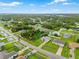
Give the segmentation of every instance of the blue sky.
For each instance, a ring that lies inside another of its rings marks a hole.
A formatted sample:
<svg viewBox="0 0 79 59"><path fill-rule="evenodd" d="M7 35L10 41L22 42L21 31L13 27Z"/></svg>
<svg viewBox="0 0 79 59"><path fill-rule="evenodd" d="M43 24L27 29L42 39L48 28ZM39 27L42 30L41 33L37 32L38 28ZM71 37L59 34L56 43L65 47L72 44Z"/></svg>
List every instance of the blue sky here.
<svg viewBox="0 0 79 59"><path fill-rule="evenodd" d="M0 0L0 13L79 13L79 0Z"/></svg>

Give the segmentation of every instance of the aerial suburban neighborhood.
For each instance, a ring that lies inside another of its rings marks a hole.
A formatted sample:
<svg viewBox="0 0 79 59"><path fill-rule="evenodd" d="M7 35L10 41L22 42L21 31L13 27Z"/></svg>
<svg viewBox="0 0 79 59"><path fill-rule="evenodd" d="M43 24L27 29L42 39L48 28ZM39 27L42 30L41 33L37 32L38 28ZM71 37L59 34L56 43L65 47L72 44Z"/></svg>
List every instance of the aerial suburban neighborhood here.
<svg viewBox="0 0 79 59"><path fill-rule="evenodd" d="M78 31L79 26L78 24L79 20L77 19L79 19L78 15L73 14L73 15L66 14L62 14L63 17L59 16L56 14L52 15L54 14L42 14L42 17L41 14L33 14L35 15L27 14L3 14L5 15L0 15L0 58L3 59L79 59L79 29ZM60 13L59 15L61 15Z"/></svg>
<svg viewBox="0 0 79 59"><path fill-rule="evenodd" d="M79 0L0 0L0 59L79 59Z"/></svg>

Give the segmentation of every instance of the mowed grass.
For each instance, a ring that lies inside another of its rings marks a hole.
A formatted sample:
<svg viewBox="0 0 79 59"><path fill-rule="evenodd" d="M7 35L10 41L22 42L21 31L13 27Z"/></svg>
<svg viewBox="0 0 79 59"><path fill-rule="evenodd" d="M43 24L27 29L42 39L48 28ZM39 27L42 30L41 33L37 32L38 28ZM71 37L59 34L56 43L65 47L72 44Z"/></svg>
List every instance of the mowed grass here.
<svg viewBox="0 0 79 59"><path fill-rule="evenodd" d="M0 34L0 38L4 38L4 36Z"/></svg>
<svg viewBox="0 0 79 59"><path fill-rule="evenodd" d="M43 49L53 53L56 53L59 47L60 46L56 45L50 41L48 42L42 47Z"/></svg>
<svg viewBox="0 0 79 59"><path fill-rule="evenodd" d="M23 39L24 41L28 42L33 45L36 46L38 46L44 42L40 39L35 40Z"/></svg>
<svg viewBox="0 0 79 59"><path fill-rule="evenodd" d="M26 55L32 51L31 47L30 49L25 50L24 53Z"/></svg>
<svg viewBox="0 0 79 59"><path fill-rule="evenodd" d="M17 51L15 52L19 51L19 47L18 49L13 43L9 43L5 45L2 47L2 49L7 51L8 52Z"/></svg>
<svg viewBox="0 0 79 59"><path fill-rule="evenodd" d="M61 55L67 58L71 57L70 56L70 49L65 45L62 51Z"/></svg>
<svg viewBox="0 0 79 59"><path fill-rule="evenodd" d="M9 41L6 39L2 39L4 40L0 40L0 42L8 43L7 42Z"/></svg>
<svg viewBox="0 0 79 59"><path fill-rule="evenodd" d="M38 52L34 54L33 54L26 59L48 59L46 56Z"/></svg>
<svg viewBox="0 0 79 59"><path fill-rule="evenodd" d="M75 59L79 59L79 48L78 48L77 49L76 48L74 52L75 54Z"/></svg>

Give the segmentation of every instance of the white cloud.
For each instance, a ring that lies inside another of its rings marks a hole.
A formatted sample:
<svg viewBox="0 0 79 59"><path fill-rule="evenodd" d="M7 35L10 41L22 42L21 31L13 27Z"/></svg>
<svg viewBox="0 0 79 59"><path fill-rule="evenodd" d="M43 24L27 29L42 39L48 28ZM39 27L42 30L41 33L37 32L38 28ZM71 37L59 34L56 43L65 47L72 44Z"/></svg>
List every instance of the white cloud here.
<svg viewBox="0 0 79 59"><path fill-rule="evenodd" d="M55 0L50 2L46 5L51 5L55 3L60 3L60 2L64 3L62 2L67 2L67 0Z"/></svg>
<svg viewBox="0 0 79 59"><path fill-rule="evenodd" d="M65 2L67 3L63 3L63 5L69 5L73 3L71 3Z"/></svg>
<svg viewBox="0 0 79 59"><path fill-rule="evenodd" d="M29 4L29 6L35 6L35 4Z"/></svg>
<svg viewBox="0 0 79 59"><path fill-rule="evenodd" d="M68 1L66 0L54 0L55 3L64 2Z"/></svg>
<svg viewBox="0 0 79 59"><path fill-rule="evenodd" d="M65 5L79 5L75 3L70 3L66 2L62 4Z"/></svg>
<svg viewBox="0 0 79 59"><path fill-rule="evenodd" d="M53 1L49 3L46 5L51 5L55 3Z"/></svg>
<svg viewBox="0 0 79 59"><path fill-rule="evenodd" d="M16 6L21 4L23 3L17 2L12 2L10 3L0 2L0 6Z"/></svg>

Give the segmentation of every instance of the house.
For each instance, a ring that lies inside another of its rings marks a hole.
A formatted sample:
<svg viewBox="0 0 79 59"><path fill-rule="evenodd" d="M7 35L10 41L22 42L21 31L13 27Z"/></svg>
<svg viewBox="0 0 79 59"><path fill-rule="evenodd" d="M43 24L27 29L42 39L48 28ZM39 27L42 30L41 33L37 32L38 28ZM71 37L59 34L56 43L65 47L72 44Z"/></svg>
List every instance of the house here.
<svg viewBox="0 0 79 59"><path fill-rule="evenodd" d="M10 42L14 41L15 40L11 37L9 37L8 40Z"/></svg>
<svg viewBox="0 0 79 59"><path fill-rule="evenodd" d="M1 53L0 51L0 59L4 59L4 57L6 54L6 53L2 51Z"/></svg>
<svg viewBox="0 0 79 59"><path fill-rule="evenodd" d="M4 45L6 43L2 42L0 43L0 47Z"/></svg>
<svg viewBox="0 0 79 59"><path fill-rule="evenodd" d="M63 41L58 39L54 39L52 42L57 45L62 46L60 47L64 47L65 42L63 42Z"/></svg>
<svg viewBox="0 0 79 59"><path fill-rule="evenodd" d="M4 40L6 38L0 38L0 40Z"/></svg>
<svg viewBox="0 0 79 59"><path fill-rule="evenodd" d="M73 30L79 31L79 28L73 28Z"/></svg>
<svg viewBox="0 0 79 59"><path fill-rule="evenodd" d="M50 37L45 36L40 39L44 42L48 42L50 39Z"/></svg>
<svg viewBox="0 0 79 59"><path fill-rule="evenodd" d="M48 36L52 36L50 37L55 36L60 36L60 33L56 31L53 32L52 30L51 33L50 31Z"/></svg>
<svg viewBox="0 0 79 59"><path fill-rule="evenodd" d="M6 51L2 51L1 53L0 51L0 59L10 59L8 58L15 54L15 52L13 53L14 52L8 53Z"/></svg>
<svg viewBox="0 0 79 59"><path fill-rule="evenodd" d="M66 38L70 38L71 36L72 35L68 33L64 33L63 37Z"/></svg>

